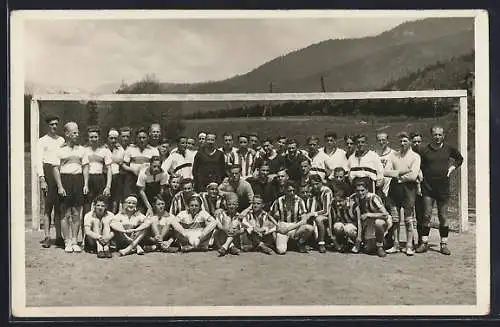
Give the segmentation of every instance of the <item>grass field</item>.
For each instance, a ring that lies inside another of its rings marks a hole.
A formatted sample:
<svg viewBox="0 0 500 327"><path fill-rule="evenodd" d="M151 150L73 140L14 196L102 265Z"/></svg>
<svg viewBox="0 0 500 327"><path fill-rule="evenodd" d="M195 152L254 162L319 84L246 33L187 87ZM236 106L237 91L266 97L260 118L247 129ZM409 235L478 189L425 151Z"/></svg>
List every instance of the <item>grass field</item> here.
<svg viewBox="0 0 500 327"><path fill-rule="evenodd" d="M395 254L382 259L373 256L331 253L324 255L316 253L305 255L291 252L285 256L267 256L251 252L237 257L217 258L215 253L168 254L151 253L141 257L137 256L99 260L91 254L66 254L60 249L42 249L38 242L41 236L38 232L26 231L27 306L80 306L107 305L111 306L146 305L298 305L355 304L359 305L408 304L475 304L475 216L471 216L469 233L450 234L450 247L453 253L449 258L434 251L409 258L402 254ZM437 120L425 119L408 121L401 118L379 119L360 124L360 119L328 117L295 117L269 120L261 119L194 120L186 122L185 135L194 135L201 130L212 130L221 135L225 131L234 133L254 131L265 137L292 136L303 142L306 136L312 134L321 135L326 131L335 131L341 136L347 133L364 132L372 143L378 130L385 130L392 136L403 130L423 132L428 140L428 129ZM475 190L474 136L473 121L469 129L469 190ZM447 130L450 143L457 146L457 122L455 117L447 117L440 120ZM458 227L457 197L458 173L452 181L453 194L450 212L454 229ZM26 156L26 212L30 211L30 169L28 152ZM437 246L439 239L437 230L431 230L431 243ZM475 208L475 191L469 193L469 207ZM30 217L27 213L26 224L30 226Z"/></svg>

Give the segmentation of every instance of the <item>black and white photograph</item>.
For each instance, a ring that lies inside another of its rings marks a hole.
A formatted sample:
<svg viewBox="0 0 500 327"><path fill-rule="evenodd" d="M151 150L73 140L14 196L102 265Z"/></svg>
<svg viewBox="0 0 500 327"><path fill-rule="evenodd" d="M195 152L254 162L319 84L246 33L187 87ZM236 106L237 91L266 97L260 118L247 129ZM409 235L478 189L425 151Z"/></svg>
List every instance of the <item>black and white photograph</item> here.
<svg viewBox="0 0 500 327"><path fill-rule="evenodd" d="M11 207L12 312L15 317L198 316L487 315L490 303L488 14L479 10L333 11L240 11L74 11L19 11L11 13Z"/></svg>

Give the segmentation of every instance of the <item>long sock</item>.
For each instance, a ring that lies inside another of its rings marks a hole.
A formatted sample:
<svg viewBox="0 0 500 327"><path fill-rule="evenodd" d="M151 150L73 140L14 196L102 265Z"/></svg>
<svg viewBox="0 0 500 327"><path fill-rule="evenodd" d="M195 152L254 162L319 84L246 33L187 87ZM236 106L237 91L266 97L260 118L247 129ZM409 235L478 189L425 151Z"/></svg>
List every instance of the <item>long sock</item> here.
<svg viewBox="0 0 500 327"><path fill-rule="evenodd" d="M449 233L449 227L447 226L440 226L439 229L440 237L443 238L447 238Z"/></svg>
<svg viewBox="0 0 500 327"><path fill-rule="evenodd" d="M325 236L325 234L326 230L323 222L319 222L321 223L317 223L318 233L318 244L324 244Z"/></svg>

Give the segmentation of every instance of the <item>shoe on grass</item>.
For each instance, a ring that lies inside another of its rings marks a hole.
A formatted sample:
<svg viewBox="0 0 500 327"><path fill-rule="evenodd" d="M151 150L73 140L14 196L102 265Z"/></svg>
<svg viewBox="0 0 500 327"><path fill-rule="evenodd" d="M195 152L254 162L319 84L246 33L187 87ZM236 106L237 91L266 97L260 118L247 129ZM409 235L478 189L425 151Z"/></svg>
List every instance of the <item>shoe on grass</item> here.
<svg viewBox="0 0 500 327"><path fill-rule="evenodd" d="M451 252L447 246L447 244L443 243L441 243L440 248L440 253L444 254L445 255L451 255Z"/></svg>

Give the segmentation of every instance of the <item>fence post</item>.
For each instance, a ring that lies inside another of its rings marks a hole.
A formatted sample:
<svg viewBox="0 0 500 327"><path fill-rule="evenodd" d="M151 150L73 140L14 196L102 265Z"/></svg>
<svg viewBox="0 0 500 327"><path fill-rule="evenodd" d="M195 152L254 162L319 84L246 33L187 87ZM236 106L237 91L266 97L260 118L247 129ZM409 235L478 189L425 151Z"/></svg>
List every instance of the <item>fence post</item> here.
<svg viewBox="0 0 500 327"><path fill-rule="evenodd" d="M459 150L463 158L463 163L460 169L459 209L461 219L460 222L460 232L464 232L468 230L469 226L468 220L468 148L467 144L468 128L468 119L467 96L460 97L459 120Z"/></svg>
<svg viewBox="0 0 500 327"><path fill-rule="evenodd" d="M40 155L37 150L37 146L39 135L39 104L37 99L34 96L31 101L30 108L31 127L30 138L31 174L31 204L32 224L32 228L35 232L40 230L40 213L41 209L40 204L40 193L39 180L37 168L41 161L38 156Z"/></svg>

